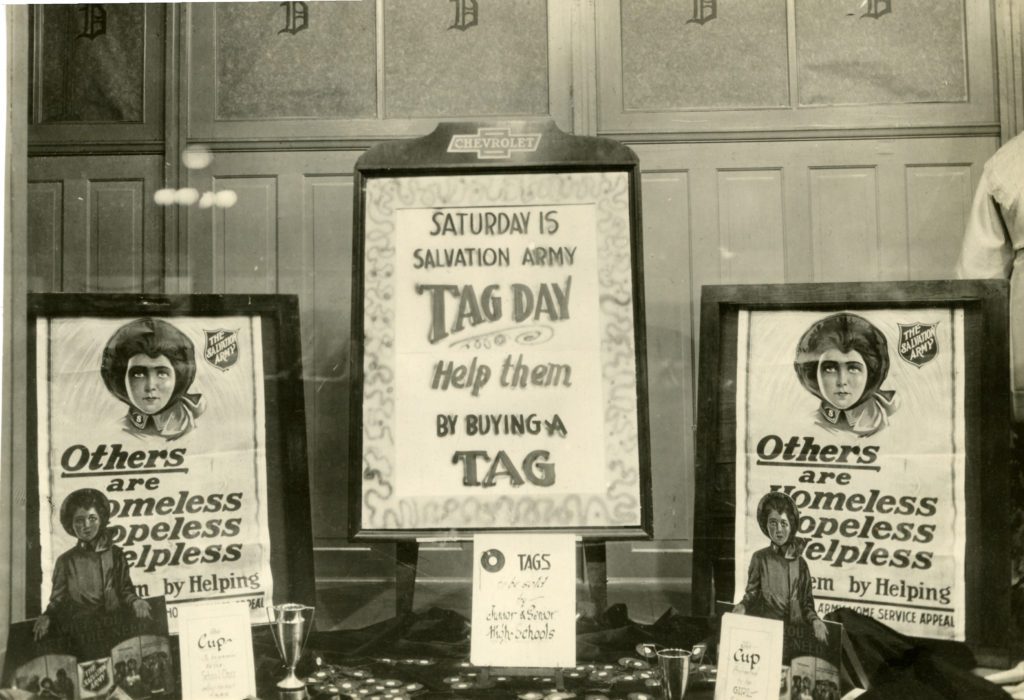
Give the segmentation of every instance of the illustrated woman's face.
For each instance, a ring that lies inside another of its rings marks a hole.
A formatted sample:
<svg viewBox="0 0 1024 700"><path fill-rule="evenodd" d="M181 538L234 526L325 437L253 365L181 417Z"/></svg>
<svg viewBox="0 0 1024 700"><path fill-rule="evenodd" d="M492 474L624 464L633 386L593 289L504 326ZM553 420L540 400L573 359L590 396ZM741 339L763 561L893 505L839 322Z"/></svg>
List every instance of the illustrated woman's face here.
<svg viewBox="0 0 1024 700"><path fill-rule="evenodd" d="M130 358L127 367L126 383L129 397L136 408L146 414L151 415L157 413L166 407L173 393L175 382L175 372L169 360L163 354L153 358L141 353Z"/></svg>
<svg viewBox="0 0 1024 700"><path fill-rule="evenodd" d="M845 353L834 348L823 353L819 360L818 369L818 381L823 397L831 404L839 409L846 409L856 404L860 399L864 391L867 379L866 365L860 353L854 350Z"/></svg>
<svg viewBox="0 0 1024 700"><path fill-rule="evenodd" d="M78 539L86 542L91 542L99 533L101 522L101 518L95 507L86 508L80 507L74 513L72 521L72 527L75 534Z"/></svg>
<svg viewBox="0 0 1024 700"><path fill-rule="evenodd" d="M772 542L779 546L785 545L789 539L791 524L788 517L785 513L781 513L773 509L769 509L767 519L767 528L769 537Z"/></svg>

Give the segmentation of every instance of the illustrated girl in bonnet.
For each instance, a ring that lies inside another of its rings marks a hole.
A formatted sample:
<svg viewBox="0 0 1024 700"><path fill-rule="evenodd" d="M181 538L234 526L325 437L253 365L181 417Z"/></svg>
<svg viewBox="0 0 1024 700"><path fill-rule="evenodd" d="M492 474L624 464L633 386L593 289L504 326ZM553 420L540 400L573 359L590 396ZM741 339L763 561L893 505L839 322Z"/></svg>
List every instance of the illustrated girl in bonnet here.
<svg viewBox="0 0 1024 700"><path fill-rule="evenodd" d="M195 351L192 341L173 325L156 318L142 318L131 322L118 329L107 343L102 356L101 375L108 390L129 407L124 423L127 430L140 435L158 435L168 439L180 438L194 428L196 418L205 410L205 403L200 394L187 393L196 375Z"/></svg>
<svg viewBox="0 0 1024 700"><path fill-rule="evenodd" d="M755 552L751 557L744 597L732 612L779 620L787 624L809 625L816 638L824 644L828 638L826 626L816 613L809 569L802 552L806 542L796 536L800 515L792 498L783 492L770 492L762 497L757 508L757 520L761 530L770 540L769 546Z"/></svg>
<svg viewBox="0 0 1024 700"><path fill-rule="evenodd" d="M889 369L888 343L879 329L860 316L845 312L831 315L813 324L801 337L796 351L795 370L802 385L822 402L815 415L817 424L833 431L847 431L862 437L873 435L888 425L890 416L899 408L895 392L881 389Z"/></svg>

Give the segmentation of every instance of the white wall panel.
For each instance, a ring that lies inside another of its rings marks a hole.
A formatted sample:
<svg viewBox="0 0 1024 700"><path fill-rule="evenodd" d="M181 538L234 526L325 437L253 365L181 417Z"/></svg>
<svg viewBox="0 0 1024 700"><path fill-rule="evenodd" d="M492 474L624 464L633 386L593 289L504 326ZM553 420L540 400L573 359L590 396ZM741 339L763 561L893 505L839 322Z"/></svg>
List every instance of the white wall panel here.
<svg viewBox="0 0 1024 700"><path fill-rule="evenodd" d="M690 377L685 374L686 357L690 351L690 309L679 305L677 300L686 296L689 286L689 268L688 251L689 227L688 174L684 172L657 172L643 176L644 263L649 404L651 429L651 450L655 511L655 537L672 539L686 536L690 529L691 508L682 493L692 491L692 484L678 484L681 465L692 459L692 444L685 440L681 445L677 435L690 433L692 428L692 403Z"/></svg>
<svg viewBox="0 0 1024 700"><path fill-rule="evenodd" d="M808 193L811 216L811 231L813 244L813 268L815 281L858 281L879 279L879 251L876 188L876 172L870 168L812 168L809 173Z"/></svg>
<svg viewBox="0 0 1024 700"><path fill-rule="evenodd" d="M152 204L153 193L160 187L162 175L162 157L150 155L122 155L33 157L29 160L28 249L31 292L93 292L154 293L163 291L163 220L160 208Z"/></svg>
<svg viewBox="0 0 1024 700"><path fill-rule="evenodd" d="M87 272L89 291L120 292L130 292L136 290L142 279L144 184L141 180L129 181L103 181L89 183L89 267Z"/></svg>
<svg viewBox="0 0 1024 700"><path fill-rule="evenodd" d="M274 177L246 178L229 178L216 178L214 185L216 190L233 190L238 196L238 203L229 209L217 208L213 210L212 272L212 290L219 293L274 293L277 287L277 183Z"/></svg>
<svg viewBox="0 0 1024 700"><path fill-rule="evenodd" d="M970 164L911 165L906 169L907 219L910 239L908 276L912 279L937 279L950 277L960 252L961 237L968 219L974 186Z"/></svg>
<svg viewBox="0 0 1024 700"><path fill-rule="evenodd" d="M785 273L785 229L783 211L782 169L777 169L743 171L719 171L718 176L719 263L722 283L769 282L783 281Z"/></svg>
<svg viewBox="0 0 1024 700"><path fill-rule="evenodd" d="M28 271L28 288L30 292L41 292L59 289L61 270L60 256L63 226L63 187L61 182L32 182L28 188L28 230L33 243L29 250Z"/></svg>

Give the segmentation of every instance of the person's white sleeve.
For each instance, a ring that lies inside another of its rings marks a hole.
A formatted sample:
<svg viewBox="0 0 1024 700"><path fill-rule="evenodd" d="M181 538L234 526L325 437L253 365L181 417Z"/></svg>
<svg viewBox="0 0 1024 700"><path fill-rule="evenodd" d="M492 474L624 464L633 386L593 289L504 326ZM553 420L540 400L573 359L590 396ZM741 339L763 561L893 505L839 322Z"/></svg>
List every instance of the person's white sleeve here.
<svg viewBox="0 0 1024 700"><path fill-rule="evenodd" d="M988 278L1006 278L1010 277L1014 256L1011 242L997 202L991 195L986 172L982 177L976 190L966 228L959 259L956 268L956 276L961 279Z"/></svg>

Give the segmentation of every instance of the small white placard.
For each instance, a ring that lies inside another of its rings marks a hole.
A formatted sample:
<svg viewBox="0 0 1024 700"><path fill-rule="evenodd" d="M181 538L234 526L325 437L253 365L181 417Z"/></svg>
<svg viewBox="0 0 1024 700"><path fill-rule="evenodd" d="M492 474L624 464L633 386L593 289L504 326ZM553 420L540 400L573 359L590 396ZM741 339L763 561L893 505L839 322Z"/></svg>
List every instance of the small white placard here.
<svg viewBox="0 0 1024 700"><path fill-rule="evenodd" d="M218 700L224 698L236 699L256 695L253 647L251 634L249 606L245 600L232 602L189 604L179 606L178 628L182 679L182 697L197 700Z"/></svg>
<svg viewBox="0 0 1024 700"><path fill-rule="evenodd" d="M472 611L471 662L478 666L517 667L567 667L576 665L575 576L575 536L568 534L479 534L474 536L474 557Z"/></svg>
<svg viewBox="0 0 1024 700"><path fill-rule="evenodd" d="M718 661L718 671L715 690L715 700L748 700L754 698L778 698L780 692L783 651L783 622L753 616L725 613L722 619Z"/></svg>

